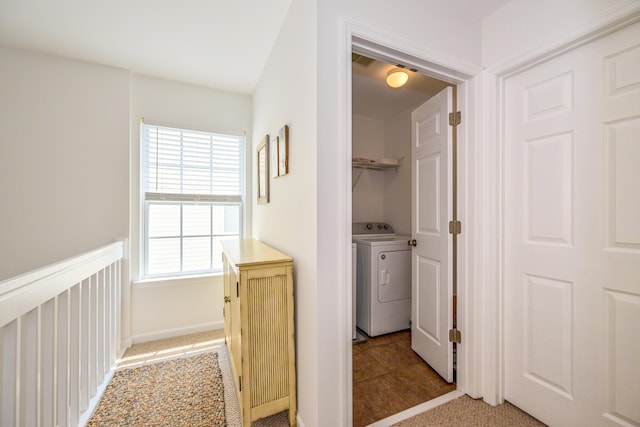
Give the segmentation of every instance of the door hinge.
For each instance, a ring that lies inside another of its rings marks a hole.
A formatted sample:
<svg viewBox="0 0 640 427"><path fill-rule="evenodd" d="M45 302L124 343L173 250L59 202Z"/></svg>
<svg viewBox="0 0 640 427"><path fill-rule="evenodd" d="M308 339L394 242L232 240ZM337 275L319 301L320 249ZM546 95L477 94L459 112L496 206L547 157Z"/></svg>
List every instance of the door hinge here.
<svg viewBox="0 0 640 427"><path fill-rule="evenodd" d="M454 234L456 235L461 234L461 222L456 220L457 221L449 221L449 232L450 234Z"/></svg>
<svg viewBox="0 0 640 427"><path fill-rule="evenodd" d="M238 383L239 381L239 390L241 393L242 389L242 376L239 376Z"/></svg>
<svg viewBox="0 0 640 427"><path fill-rule="evenodd" d="M454 342L458 344L462 343L461 342L461 332L455 328L449 330L449 342Z"/></svg>
<svg viewBox="0 0 640 427"><path fill-rule="evenodd" d="M461 122L461 112L459 111L457 112L453 112L449 113L449 125L452 126L456 126L460 124Z"/></svg>
<svg viewBox="0 0 640 427"><path fill-rule="evenodd" d="M239 298L239 282L236 282L237 297Z"/></svg>

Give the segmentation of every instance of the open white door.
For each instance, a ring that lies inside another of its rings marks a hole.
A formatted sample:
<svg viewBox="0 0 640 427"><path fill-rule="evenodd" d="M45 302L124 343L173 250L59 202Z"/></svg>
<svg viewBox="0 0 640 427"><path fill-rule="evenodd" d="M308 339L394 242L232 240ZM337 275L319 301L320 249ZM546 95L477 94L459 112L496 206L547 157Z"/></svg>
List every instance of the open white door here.
<svg viewBox="0 0 640 427"><path fill-rule="evenodd" d="M452 130L448 123L448 113L452 111L452 88L448 87L412 112L412 150L412 237L416 242L412 252L412 349L448 382L453 382L453 368L452 345L448 339L448 332L452 325L452 238L448 231L448 222L451 218L452 208L452 158L451 154Z"/></svg>
<svg viewBox="0 0 640 427"><path fill-rule="evenodd" d="M505 221L504 280L505 398L547 424L561 426L639 426L640 422L640 46L640 24L636 24L541 63L506 80L504 96Z"/></svg>

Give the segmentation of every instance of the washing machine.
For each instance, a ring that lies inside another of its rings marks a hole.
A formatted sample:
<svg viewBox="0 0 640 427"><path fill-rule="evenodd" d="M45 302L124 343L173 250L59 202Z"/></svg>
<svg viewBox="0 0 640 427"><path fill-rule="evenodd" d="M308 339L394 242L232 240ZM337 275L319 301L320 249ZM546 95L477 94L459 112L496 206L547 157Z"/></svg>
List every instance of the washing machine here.
<svg viewBox="0 0 640 427"><path fill-rule="evenodd" d="M352 340L355 342L357 339L356 314L357 306L356 300L357 300L356 288L357 278L357 270L356 266L357 260L357 250L356 243L352 241L352 279L351 283L352 295Z"/></svg>
<svg viewBox="0 0 640 427"><path fill-rule="evenodd" d="M390 225L383 223L364 223L370 234L354 235L353 240L356 244L356 266L357 270L356 289L356 326L371 337L410 328L411 306L411 248L408 244L409 236L397 236Z"/></svg>
<svg viewBox="0 0 640 427"><path fill-rule="evenodd" d="M352 280L351 284L352 290L352 338L355 343L367 339L357 332L357 250L356 240L364 238L391 236L395 236L394 230L389 224L382 222L354 222L352 225Z"/></svg>

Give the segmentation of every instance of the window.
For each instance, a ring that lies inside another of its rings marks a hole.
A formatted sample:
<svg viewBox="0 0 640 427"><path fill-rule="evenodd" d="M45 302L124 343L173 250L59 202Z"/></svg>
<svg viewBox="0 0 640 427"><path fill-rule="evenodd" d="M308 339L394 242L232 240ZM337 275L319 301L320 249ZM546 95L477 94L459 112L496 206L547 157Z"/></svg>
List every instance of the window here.
<svg viewBox="0 0 640 427"><path fill-rule="evenodd" d="M244 138L240 136L203 132L142 124L142 168L143 226L143 276L148 278L210 273L222 271L220 241L240 237L242 230L241 222L244 189L243 166L243 150Z"/></svg>

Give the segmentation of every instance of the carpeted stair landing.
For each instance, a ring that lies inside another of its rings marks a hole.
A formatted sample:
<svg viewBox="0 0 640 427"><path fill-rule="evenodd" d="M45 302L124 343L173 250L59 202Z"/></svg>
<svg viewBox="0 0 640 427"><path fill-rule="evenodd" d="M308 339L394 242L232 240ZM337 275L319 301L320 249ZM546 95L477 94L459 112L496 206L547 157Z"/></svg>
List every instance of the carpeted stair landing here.
<svg viewBox="0 0 640 427"><path fill-rule="evenodd" d="M94 426L225 426L225 413L224 390L221 370L218 361L218 353L208 352L194 356L170 360L117 371L105 391L97 408L87 425Z"/></svg>

